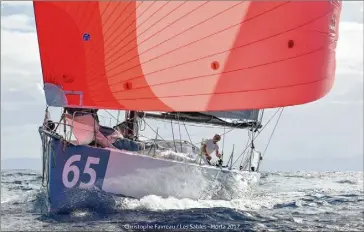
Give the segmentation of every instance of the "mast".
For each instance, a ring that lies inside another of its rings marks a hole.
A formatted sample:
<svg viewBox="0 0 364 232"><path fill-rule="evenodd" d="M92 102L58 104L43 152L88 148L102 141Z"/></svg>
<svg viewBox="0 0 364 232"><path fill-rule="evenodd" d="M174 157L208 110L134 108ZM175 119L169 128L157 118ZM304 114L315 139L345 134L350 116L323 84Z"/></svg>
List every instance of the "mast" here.
<svg viewBox="0 0 364 232"><path fill-rule="evenodd" d="M137 124L136 117L136 111L125 111L125 120L127 128L127 133L126 133L128 138L131 139L138 139L137 136L138 136L136 132L135 134L135 128L137 128L136 122Z"/></svg>

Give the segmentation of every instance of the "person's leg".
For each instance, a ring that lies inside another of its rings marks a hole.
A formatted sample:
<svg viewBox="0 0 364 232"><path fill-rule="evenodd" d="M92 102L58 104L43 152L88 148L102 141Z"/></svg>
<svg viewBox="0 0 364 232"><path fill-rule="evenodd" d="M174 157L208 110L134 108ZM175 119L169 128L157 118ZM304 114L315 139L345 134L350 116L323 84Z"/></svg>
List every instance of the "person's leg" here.
<svg viewBox="0 0 364 232"><path fill-rule="evenodd" d="M124 150L128 150L127 141L123 139L117 139L113 144L117 149Z"/></svg>
<svg viewBox="0 0 364 232"><path fill-rule="evenodd" d="M139 145L135 142L131 140L125 139L117 139L113 144L116 148L121 149L132 151L136 151L140 150Z"/></svg>
<svg viewBox="0 0 364 232"><path fill-rule="evenodd" d="M130 149L133 151L139 151L140 149L140 147L138 143L134 141L130 140L129 143L130 141Z"/></svg>

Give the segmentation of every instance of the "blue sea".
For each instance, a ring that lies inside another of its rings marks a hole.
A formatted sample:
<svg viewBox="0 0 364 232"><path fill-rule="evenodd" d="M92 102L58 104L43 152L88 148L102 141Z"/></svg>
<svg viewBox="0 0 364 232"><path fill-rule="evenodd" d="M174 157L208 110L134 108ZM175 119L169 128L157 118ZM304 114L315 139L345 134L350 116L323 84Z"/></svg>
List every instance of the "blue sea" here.
<svg viewBox="0 0 364 232"><path fill-rule="evenodd" d="M364 217L363 172L301 172L287 173L279 172L263 173L260 185L244 198L227 201L202 200L198 201L187 199L163 198L156 196L148 196L139 200L117 197L112 201L98 202L103 206L92 209L76 209L68 214L49 214L45 211L46 201L46 196L41 188L41 174L37 172L28 170L10 170L1 172L1 231L37 230L56 231L219 231L364 231Z"/></svg>

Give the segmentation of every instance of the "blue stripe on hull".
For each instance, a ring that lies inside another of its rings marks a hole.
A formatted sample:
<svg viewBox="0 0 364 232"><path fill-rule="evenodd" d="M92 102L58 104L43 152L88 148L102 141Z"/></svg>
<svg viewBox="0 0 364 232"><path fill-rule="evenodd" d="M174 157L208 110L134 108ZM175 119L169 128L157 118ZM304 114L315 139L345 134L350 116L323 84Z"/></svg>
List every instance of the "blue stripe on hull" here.
<svg viewBox="0 0 364 232"><path fill-rule="evenodd" d="M93 207L97 205L98 200L93 198L96 196L100 196L100 190L102 187L110 155L110 151L106 150L84 146L79 146L67 145L66 148L60 140L55 139L53 142L54 151L49 153L49 175L50 179L49 184L49 198L51 211L61 211L76 208L89 207L81 204L93 204ZM98 194L92 194L93 190L97 190Z"/></svg>

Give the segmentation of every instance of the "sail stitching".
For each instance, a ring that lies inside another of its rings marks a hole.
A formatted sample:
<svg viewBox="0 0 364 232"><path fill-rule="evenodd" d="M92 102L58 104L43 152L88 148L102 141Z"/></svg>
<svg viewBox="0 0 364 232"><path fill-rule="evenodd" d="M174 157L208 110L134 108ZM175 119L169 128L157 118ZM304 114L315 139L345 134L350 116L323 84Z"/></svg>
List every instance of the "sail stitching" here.
<svg viewBox="0 0 364 232"><path fill-rule="evenodd" d="M172 13L186 3L186 1L179 5L171 11L169 12L161 18L158 21L151 25L145 30L139 34L136 35L136 38L137 37L143 34L149 30L158 23L166 17ZM108 57L107 57L115 47L111 47L111 48L109 51L105 52L105 58L108 59L109 59L114 56L117 52L121 50L135 40L132 39L126 44L118 50L113 53ZM145 22L151 19L154 14L147 19L141 24L139 24L136 28L120 41L120 43L122 43L137 29ZM163 8L168 4L165 4L156 11L155 13L159 12L162 8ZM127 54L126 52L124 55ZM134 23L136 21L135 19Z"/></svg>
<svg viewBox="0 0 364 232"><path fill-rule="evenodd" d="M92 49L90 52L92 56L93 55L97 52L95 51L99 51L100 47L100 46L97 46L96 45L96 49ZM126 17L125 20L122 21L118 28L114 31L112 32L116 32L124 23L125 22L127 21L128 17ZM154 2L143 12L142 12L140 16L141 16L156 2ZM129 3L122 12L123 13L128 6L129 6L132 1L129 2ZM106 43L108 39L112 37L112 36L107 39L106 39L104 43ZM105 36L108 31L107 31L102 35ZM107 19L104 24L103 25L103 26L106 25L106 24ZM129 24L126 29L123 32L130 26ZM98 41L99 43L100 39L100 37ZM138 5L140 6L143 2L142 3ZM109 30L111 27L108 28L108 29ZM105 47L103 46L101 46L101 47ZM121 0L120 2L122 2ZM101 39L103 39L102 37Z"/></svg>
<svg viewBox="0 0 364 232"><path fill-rule="evenodd" d="M223 13L235 7L244 2L241 2L231 7L212 16L200 22L173 36L167 39L141 53L118 65L120 66L131 61L132 59L136 58L145 53L161 45L170 40L175 38L192 29L206 22ZM193 12L206 4L207 4L207 2L195 8L176 20L171 23L163 28L144 40L140 42L137 46L138 46L152 38L172 25L177 22L184 18ZM137 47L133 47L121 55L120 55L115 59L105 66L106 67L110 65L114 62L120 58L124 56ZM123 71L121 73L115 74L117 75L134 68L139 66L142 64L138 65ZM112 71L116 68L112 68L108 71ZM186 46L183 46L176 49L177 50L184 47ZM114 75L108 78L111 80L113 76L116 76ZM169 53L167 53L160 55L163 56ZM206 37L207 38L211 37L211 35ZM119 52L122 48L118 50ZM191 44L187 44L187 46L189 45Z"/></svg>
<svg viewBox="0 0 364 232"><path fill-rule="evenodd" d="M105 26L110 18L113 12L117 9L119 5L122 1L119 1L116 7L115 6L112 12L111 12L103 23L102 26ZM110 28L110 26L107 30L106 28L105 34L104 32L103 37L99 37L98 40L95 41L95 43L98 43L103 40L103 38ZM102 14L102 15L106 12L110 5L108 4L105 8ZM125 6L124 11L123 9L123 13L127 7L128 7L131 2L129 2L129 4ZM94 53L91 54L89 55L93 55L95 54L95 50L90 51ZM99 47L98 45L97 47Z"/></svg>
<svg viewBox="0 0 364 232"><path fill-rule="evenodd" d="M172 50L166 53L162 54L157 57L152 59L153 60L157 58L162 57L170 53L191 45L195 43L211 37L225 31L233 28L258 17L267 13L274 10L275 9L288 3L284 3L264 12L255 16L228 27L209 35L187 44ZM169 41L198 26L199 26L204 23L232 9L238 5L243 3L243 1L237 4L206 19L202 21L171 37L166 40L163 41L152 47L132 58L119 65L122 65L137 57L150 51L164 43ZM152 38L156 35L161 32L166 28L173 24L173 23L159 31L154 34L138 44L138 46ZM110 79L114 79L112 77L134 68L135 67L132 67L110 77ZM124 56L126 54L130 51L135 48L135 47L125 53L120 55L120 57ZM150 61L150 60L147 61L143 63L142 64L143 64ZM116 68L112 68L114 69L110 69L110 72L111 71ZM110 62L107 66L111 64Z"/></svg>
<svg viewBox="0 0 364 232"><path fill-rule="evenodd" d="M186 45L177 48L173 50L156 57L155 57L150 60L123 71L120 73L108 77L110 82L113 78L113 77L118 76L117 75L130 70L141 65L149 62L165 55L178 50L185 47L202 40L205 39L229 29L237 25L239 25L250 20L258 17L259 16L269 12L288 3L289 2L286 2L260 14L251 18L245 20L237 24L224 29L207 36L196 41L194 41ZM190 61L179 64L160 70L155 71L150 73L134 77L114 83L109 85L110 87L115 85L117 84L121 84L132 80L135 79L144 77L144 75L147 75L170 69L171 68L180 66L185 64L194 62L203 59L219 54L221 54L225 52L231 51L237 48L238 48L252 44L256 42L262 41L266 39L271 37L268 37L261 40L255 41L251 43L230 49L229 50L213 54L200 58ZM182 32L172 37L167 40L162 42L155 46L139 54L140 55L151 50L152 49L179 35L200 24L224 12L219 12L219 13L203 21L198 24L193 26ZM95 76L91 77L90 78L90 82L96 81L98 76L93 75ZM98 85L94 85L91 89L96 89ZM232 8L232 7L225 10L226 11ZM283 34L285 32L283 32L279 34ZM121 65L125 63L120 64ZM109 70L110 71L113 69Z"/></svg>
<svg viewBox="0 0 364 232"><path fill-rule="evenodd" d="M233 93L242 92L259 91L273 89L288 87L296 86L313 83L327 79L329 77L325 77L325 78L318 80L311 81L307 82L297 83L293 85L278 86L269 88L255 89L250 90L228 91L224 92L204 93L197 94L175 95L165 96L151 97L142 97L137 99L141 99L165 98L180 97L205 95L214 94ZM223 74L230 73L244 70L251 69L263 66L274 64L293 59L301 58L301 57L305 56L321 51L326 48L325 46L318 49L316 49L307 53L302 54L284 59L274 61L266 63L248 67L222 72L220 73ZM142 86L137 88L133 88L133 90L136 90L157 86L188 81L194 79L208 77L216 75L217 74L209 74L205 75L202 75L174 81L155 84L154 85ZM116 100L134 100L134 98L119 98ZM112 93L117 93L123 91L112 91ZM101 101L95 101L98 102L103 102Z"/></svg>
<svg viewBox="0 0 364 232"><path fill-rule="evenodd" d="M110 38L114 37L114 39L110 42L111 44L117 39L119 35L121 35L135 23L136 19L133 21L128 25L126 27L122 32L117 34L114 32L116 32L121 28L119 27L113 31L112 35L105 40L104 42L104 46L101 47L108 47L106 45L106 44ZM126 17L120 26L124 24L124 22L127 22L127 20L131 14L135 12L137 9L142 3L141 3ZM157 13L160 8L150 16L144 22L139 25L140 26L150 19L155 13ZM143 14L154 4L152 4L141 14ZM93 50L94 54L100 47L101 46L97 46L96 49L97 50ZM89 72L93 70L92 69L90 69L87 74L88 75L91 73ZM137 29L137 28L135 29L127 35L127 36L131 34L133 31ZM131 5L132 1L130 1L128 5L128 6ZM105 51L105 56L108 52L110 51L106 52ZM117 18L116 18L114 22L116 22ZM91 64L91 67L93 67L93 64ZM102 35L105 36L106 34L106 33ZM123 13L125 11L124 9ZM165 4L166 5L168 2ZM111 28L110 26L109 29ZM122 42L121 40L120 43ZM162 6L164 6L163 4ZM123 39L125 39L124 37ZM116 35L118 36L115 36Z"/></svg>
<svg viewBox="0 0 364 232"><path fill-rule="evenodd" d="M142 5L143 2L142 2L132 11L129 14L122 22L123 23L119 24L117 28L110 33L112 34L109 38L108 36L104 42L104 46L103 46L105 49L109 46L107 45L106 45L109 40L116 35L116 39L120 34L117 34L116 34L124 23L127 22L128 18L134 13L135 13L138 8ZM132 25L134 21L131 24L127 25L125 29L121 31L121 34L123 33ZM118 18L115 18L114 22L110 25L112 25L116 23ZM118 16L122 15L123 12L124 14L125 9L124 11ZM114 43L112 42L115 41L115 38L114 40L110 42L110 43ZM98 45L96 50L98 50L99 46ZM105 55L108 52L104 52ZM104 37L106 34L105 32ZM109 29L111 28L110 26ZM92 68L92 65L91 66Z"/></svg>
<svg viewBox="0 0 364 232"><path fill-rule="evenodd" d="M108 64L107 63L106 67L110 65L128 53L133 50L138 46L147 41L151 38L155 36L157 34L175 23L180 20L184 18L188 15L201 7L206 4L207 4L207 2L195 8L173 22L152 35L146 39L142 41L136 46L133 47L124 53L120 55L115 59ZM113 57L116 54L132 42L132 40L130 41L122 47L114 52L109 58ZM142 35L144 33L163 19L165 18L162 18L153 24L146 30L137 35L138 36ZM174 9L165 16L166 17L171 13L187 2L184 2L184 3L180 5L176 8ZM124 41L123 39L122 43ZM109 69L112 70L114 69Z"/></svg>
<svg viewBox="0 0 364 232"><path fill-rule="evenodd" d="M183 16L167 26L167 27L163 28L164 29L178 21L199 8L200 7L206 4L207 4L207 2L203 4L194 9ZM135 28L131 33L135 31L136 30L156 13L159 9L155 12L144 21ZM92 75L91 76L95 74L95 71L91 69L90 69L88 73L88 74ZM125 45L116 51L116 52L121 50L122 49L131 42L134 40L130 40L128 44ZM111 62L107 65L105 65L105 68L109 65L115 61L114 59L112 62ZM124 37L122 41L130 35L129 33L126 37ZM128 53L126 53L124 54L119 56L118 59L122 56L126 54ZM96 78L91 78L90 81L91 81ZM149 8L145 11L143 13L147 11L150 8L148 7ZM134 47L130 50L132 50L136 47ZM166 5L167 4L163 5L162 6L162 7ZM108 53L105 53L105 57L106 55ZM91 74L90 71L93 71ZM133 23L129 25L129 26L133 24ZM117 53L113 53L113 55L115 54ZM138 16L141 17L142 15ZM143 34L145 32L144 30ZM135 22L134 20L133 22Z"/></svg>
<svg viewBox="0 0 364 232"><path fill-rule="evenodd" d="M143 75L141 75L117 82L110 85L110 87L115 85L117 84L121 84L135 79L145 77L143 76L148 75L156 73L167 70L171 68L177 67L188 63L192 63L199 60L208 58L213 56L222 54L237 49L256 43L278 36L283 34L297 29L305 26L323 17L332 12L328 12L328 13L315 19L300 25L296 27L276 34L268 37L245 44L217 53L213 54L193 60L182 63L175 65L159 70L154 71ZM145 62L135 66L126 70L124 70L124 72L128 71L138 66L140 66L156 59L159 58L164 55L175 51L183 47L179 47L174 50L170 51L169 52L153 58ZM116 74L108 78L110 80L115 76L119 74ZM196 41L195 41L191 43L198 42ZM190 45L189 43L187 46Z"/></svg>

